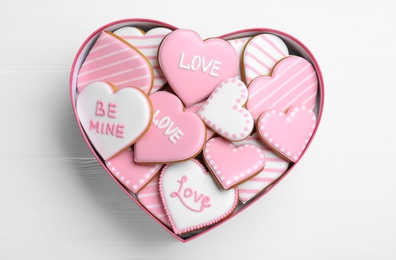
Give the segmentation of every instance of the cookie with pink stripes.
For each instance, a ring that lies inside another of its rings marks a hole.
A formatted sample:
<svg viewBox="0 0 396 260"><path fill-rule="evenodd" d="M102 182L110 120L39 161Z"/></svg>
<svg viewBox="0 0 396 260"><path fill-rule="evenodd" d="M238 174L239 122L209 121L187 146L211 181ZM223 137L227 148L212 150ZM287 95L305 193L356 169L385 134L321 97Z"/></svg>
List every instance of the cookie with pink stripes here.
<svg viewBox="0 0 396 260"><path fill-rule="evenodd" d="M138 192L141 188L145 186L158 172L161 168L162 165L158 164L154 165L145 165L137 164L134 160L134 153L131 147L130 147L105 162L107 167L116 178L128 189L134 193Z"/></svg>
<svg viewBox="0 0 396 260"><path fill-rule="evenodd" d="M316 127L316 117L313 111L302 105L300 106L292 106L286 114L283 112L272 109L264 112L257 121L257 128L259 137L271 148L290 162L296 162L302 154L310 140Z"/></svg>
<svg viewBox="0 0 396 260"><path fill-rule="evenodd" d="M247 108L252 114L255 120L266 110L273 109L285 112L293 105L303 105L312 110L314 110L318 88L318 80L315 69L309 61L301 57L292 55L283 59L278 63L275 66L270 76L261 76L253 80L249 86L249 99L247 103Z"/></svg>
<svg viewBox="0 0 396 260"><path fill-rule="evenodd" d="M126 87L136 87L148 94L152 88L154 76L150 63L144 55L134 47L118 36L108 31L104 31L100 35L91 49L88 54L78 73L77 80L77 88L79 93L89 84L97 81L108 82L114 85L119 89Z"/></svg>
<svg viewBox="0 0 396 260"><path fill-rule="evenodd" d="M243 62L243 80L248 86L252 80L259 76L265 75L269 75L272 70L273 66L280 60L285 57L289 55L288 48L281 38L272 34L260 34L255 36L246 44L242 58Z"/></svg>
<svg viewBox="0 0 396 260"><path fill-rule="evenodd" d="M243 82L234 78L230 78L225 80L219 84L200 109L198 115L205 123L209 127L217 133L228 140L235 141L241 140L249 136L253 129L254 123L252 116L249 111L243 107L248 99L248 90Z"/></svg>
<svg viewBox="0 0 396 260"><path fill-rule="evenodd" d="M228 40L227 40L234 48L237 51L240 61L242 60L242 56L245 48L245 46L247 43L252 37L241 37L243 38L239 38ZM242 68L240 67L236 76L235 77L236 79L241 80L242 80ZM240 64L239 66L241 66L241 61Z"/></svg>
<svg viewBox="0 0 396 260"><path fill-rule="evenodd" d="M242 141L237 142L233 142L234 145L239 146L245 144L251 144L256 146L263 150L266 159L266 163L264 168L261 172L242 184L238 185L239 198L242 203L246 203L270 185L286 172L289 166L289 162L284 159L263 143L257 135L256 133Z"/></svg>
<svg viewBox="0 0 396 260"><path fill-rule="evenodd" d="M140 203L160 221L165 225L169 227L171 226L171 225L164 209L161 199L159 191L159 174L150 180L150 182L137 193L137 197Z"/></svg>
<svg viewBox="0 0 396 260"><path fill-rule="evenodd" d="M221 186L225 189L230 189L248 180L260 172L264 167L266 160L263 150L258 146L248 143L244 143L240 145L235 145L231 142L221 137L216 137L209 140L206 144L203 151L204 161Z"/></svg>
<svg viewBox="0 0 396 260"><path fill-rule="evenodd" d="M166 83L166 79L161 70L158 63L158 58L157 60L159 46L166 35L173 30L163 27L154 28L146 32L140 29L135 27L127 26L114 31L114 35L115 34L119 36L128 42L142 53L149 61L153 69L154 75L154 83L152 88L151 93L155 92L162 88L165 83Z"/></svg>

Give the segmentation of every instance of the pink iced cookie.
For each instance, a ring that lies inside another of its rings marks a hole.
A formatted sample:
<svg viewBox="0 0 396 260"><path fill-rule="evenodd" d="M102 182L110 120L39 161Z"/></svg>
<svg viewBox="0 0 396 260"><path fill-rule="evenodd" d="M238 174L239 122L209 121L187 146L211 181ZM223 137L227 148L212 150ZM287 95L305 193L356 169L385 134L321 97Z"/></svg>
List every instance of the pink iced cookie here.
<svg viewBox="0 0 396 260"><path fill-rule="evenodd" d="M153 83L153 72L149 62L140 52L118 36L108 31L102 32L87 56L79 71L77 79L77 84L78 92L81 92L85 87L91 83L98 81L108 82L114 85L119 89L126 87L137 87L144 91L146 94L149 93Z"/></svg>
<svg viewBox="0 0 396 260"><path fill-rule="evenodd" d="M169 227L171 226L168 218L164 209L161 199L159 191L159 174L158 174L142 189L137 193L137 197L140 203L159 220L165 225Z"/></svg>
<svg viewBox="0 0 396 260"><path fill-rule="evenodd" d="M261 34L253 37L246 45L243 56L243 78L248 86L252 80L259 76L265 75L269 75L272 70L274 65L280 60L285 57L289 55L288 49L285 43L278 37L274 35L270 34Z"/></svg>
<svg viewBox="0 0 396 260"><path fill-rule="evenodd" d="M203 41L197 33L191 30L183 29L179 29L172 32L165 37L160 47L158 57L161 68L171 87L187 107L192 105L208 97L219 83L224 79L233 77L237 74L239 60L238 55L229 42L218 38L213 38Z"/></svg>
<svg viewBox="0 0 396 260"><path fill-rule="evenodd" d="M236 146L231 142L220 137L216 137L209 140L204 147L203 153L205 162L213 174L224 189L230 189L251 178L262 170L266 161L264 153L262 149L255 145L246 143L238 146Z"/></svg>
<svg viewBox="0 0 396 260"><path fill-rule="evenodd" d="M205 140L205 126L200 118L194 113L183 112L183 105L179 99L173 94L163 91L158 91L149 96L153 106L154 113L151 126L147 132L135 145L135 161L139 163L166 163L182 161L186 160L195 156L201 151Z"/></svg>
<svg viewBox="0 0 396 260"><path fill-rule="evenodd" d="M229 140L236 141L241 140L249 136L253 129L254 123L252 116L248 110L242 107L248 99L248 92L246 86L242 81L233 78L231 79L227 79L220 83L198 112L199 117L204 121L206 125L225 138Z"/></svg>
<svg viewBox="0 0 396 260"><path fill-rule="evenodd" d="M198 112L203 105L204 105L205 101L201 101L201 102L195 104L185 109L186 112L190 112L193 113L198 114ZM215 135L215 133L212 129L208 128L206 128L206 141L208 140Z"/></svg>
<svg viewBox="0 0 396 260"><path fill-rule="evenodd" d="M318 87L318 79L314 67L306 59L296 56L290 56L283 59L275 66L271 76L261 76L253 80L249 86L249 99L247 103L247 108L252 114L255 120L260 116L262 112L269 109L273 109L285 112L288 109L293 105L298 104L304 105L310 109L314 109Z"/></svg>
<svg viewBox="0 0 396 260"><path fill-rule="evenodd" d="M117 179L127 188L134 193L135 193L145 186L161 168L162 165L140 165L134 162L133 152L132 148L128 148L105 162L106 166Z"/></svg>
<svg viewBox="0 0 396 260"><path fill-rule="evenodd" d="M146 32L145 32L140 29L135 27L127 26L114 31L114 33L124 39L141 52L149 61L153 69L154 75L154 83L150 93L158 91L166 83L166 79L161 70L158 63L158 52L159 46L166 35L172 31L168 28L160 27L154 28Z"/></svg>
<svg viewBox="0 0 396 260"><path fill-rule="evenodd" d="M276 153L272 151L272 149L265 145L257 135L256 133L244 140L237 142L232 143L236 146L239 146L245 144L251 144L261 148L263 151L266 159L266 163L264 169L258 174L252 178L245 182L237 186L239 193L239 198L242 203L246 203L253 198L263 190L265 189L280 177L284 173L288 170L289 162L284 159Z"/></svg>
<svg viewBox="0 0 396 260"><path fill-rule="evenodd" d="M244 38L239 38L235 39L227 40L234 48L238 54L239 59L242 61L242 57L246 43L252 38L250 37L242 37ZM235 77L236 79L241 80L242 80L242 68L240 67L236 76ZM241 65L241 62L240 63Z"/></svg>
<svg viewBox="0 0 396 260"><path fill-rule="evenodd" d="M293 106L288 110L287 114L274 110L265 111L259 118L257 122L257 126L258 134L265 143L289 161L296 162L300 157L312 136L316 126L316 116L312 111L304 106Z"/></svg>
<svg viewBox="0 0 396 260"><path fill-rule="evenodd" d="M238 194L237 189L224 190L219 187L210 175L198 161L193 160L183 162L174 164L166 165L162 171L160 178L160 192L167 216L168 214L173 229L176 234L182 234L214 224L228 217L235 209L238 202Z"/></svg>
<svg viewBox="0 0 396 260"><path fill-rule="evenodd" d="M113 86L107 83L101 82L95 82L85 87L78 96L76 106L78 117L86 134L99 154L106 160L112 157L119 152L135 143L137 139L141 137L148 128L150 124L152 116L152 111L150 102L144 92L136 88L129 87L121 89L114 93Z"/></svg>

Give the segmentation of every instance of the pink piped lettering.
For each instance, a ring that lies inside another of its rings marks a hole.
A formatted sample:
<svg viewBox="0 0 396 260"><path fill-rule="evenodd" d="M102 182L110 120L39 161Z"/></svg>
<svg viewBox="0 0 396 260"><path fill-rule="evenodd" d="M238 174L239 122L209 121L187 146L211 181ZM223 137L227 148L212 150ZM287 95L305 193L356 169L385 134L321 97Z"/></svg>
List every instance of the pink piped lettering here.
<svg viewBox="0 0 396 260"><path fill-rule="evenodd" d="M117 111L116 110L117 104L111 103L109 103L108 108L108 117L112 118L116 118L116 115L115 115Z"/></svg>
<svg viewBox="0 0 396 260"><path fill-rule="evenodd" d="M116 128L116 135L114 135L118 138L124 138L124 132L125 126L122 124L118 124Z"/></svg>
<svg viewBox="0 0 396 260"><path fill-rule="evenodd" d="M99 100L97 102L95 114L98 116L106 116L106 112L104 108L104 104L103 101Z"/></svg>
<svg viewBox="0 0 396 260"><path fill-rule="evenodd" d="M181 184L180 185L178 191L174 192L173 192L169 195L173 198L177 197L186 208L190 210L198 213L204 211L205 208L207 208L211 207L210 201L210 197L203 194L193 190L193 189L189 187L183 189L184 184L188 181L188 180L187 176L183 175L181 179L176 182ZM194 196L193 200L192 202L190 198L193 194Z"/></svg>

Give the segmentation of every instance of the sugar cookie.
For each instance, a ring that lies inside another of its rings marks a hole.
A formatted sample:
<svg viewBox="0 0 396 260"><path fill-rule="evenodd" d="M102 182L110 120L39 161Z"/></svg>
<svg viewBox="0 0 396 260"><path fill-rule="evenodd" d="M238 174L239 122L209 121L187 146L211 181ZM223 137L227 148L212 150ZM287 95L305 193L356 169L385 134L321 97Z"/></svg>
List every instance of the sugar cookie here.
<svg viewBox="0 0 396 260"><path fill-rule="evenodd" d="M263 190L265 189L275 181L287 171L289 164L289 162L284 159L276 153L272 151L272 149L265 145L257 135L257 132L246 139L238 142L233 142L234 146L239 146L245 144L252 144L258 147L263 150L266 159L266 163L263 170L252 178L243 183L238 186L239 198L242 203L246 203L253 198Z"/></svg>
<svg viewBox="0 0 396 260"><path fill-rule="evenodd" d="M286 45L280 37L270 34L259 34L250 39L246 45L244 50L243 57L243 80L248 86L252 80L259 76L265 75L269 75L272 70L273 66L280 60L285 57L289 55L288 47Z"/></svg>
<svg viewBox="0 0 396 260"><path fill-rule="evenodd" d="M140 203L159 220L165 225L169 227L171 227L171 225L164 209L161 199L159 191L159 174L158 174L150 180L150 182L137 193L137 197Z"/></svg>
<svg viewBox="0 0 396 260"><path fill-rule="evenodd" d="M194 160L190 160L184 162L167 165L164 168L160 176L160 192L166 213L169 217L173 231L177 234L181 234L212 225L228 217L234 211L238 201L238 194L237 189L224 190L219 187L210 175L198 161Z"/></svg>
<svg viewBox="0 0 396 260"><path fill-rule="evenodd" d="M182 102L174 95L170 93L162 91L158 91L150 95L149 97L153 105L153 109L154 113L151 126L147 132L135 145L135 161L139 163L167 163L187 160L197 155L202 149L205 139L205 126L200 118L195 113L183 112L184 108Z"/></svg>
<svg viewBox="0 0 396 260"><path fill-rule="evenodd" d="M116 35L108 31L104 31L99 36L94 45L85 59L78 73L77 80L77 86L78 92L81 92L85 87L91 83L98 81L108 82L114 85L119 89L126 87L137 87L144 91L146 94L150 92L153 84L153 72L149 62L137 49Z"/></svg>
<svg viewBox="0 0 396 260"><path fill-rule="evenodd" d="M227 78L235 77L238 71L239 63L238 55L234 48L226 41L219 38L213 38L203 41L197 33L191 30L185 29L177 29L166 36L160 46L158 57L160 66L170 85L177 95L187 107L192 105L208 97L220 82Z"/></svg>
<svg viewBox="0 0 396 260"><path fill-rule="evenodd" d="M239 38L228 40L227 40L234 48L238 54L239 59L240 59L238 72L235 78L239 80L242 80L242 66L241 68L242 61L242 57L245 47L246 43L252 38L250 37L241 37L243 38Z"/></svg>
<svg viewBox="0 0 396 260"><path fill-rule="evenodd" d="M231 142L221 137L216 137L211 139L205 144L203 152L204 158L206 164L221 186L225 189L230 189L251 178L262 170L265 165L266 159L263 151L260 147L250 143L246 143L236 146Z"/></svg>
<svg viewBox="0 0 396 260"><path fill-rule="evenodd" d="M316 116L312 111L304 106L292 106L286 114L280 111L272 110L265 111L259 118L257 122L257 128L259 137L269 146L289 161L296 162L299 158L310 140L316 125Z"/></svg>
<svg viewBox="0 0 396 260"><path fill-rule="evenodd" d="M158 91L166 83L166 79L163 74L159 66L158 61L158 49L160 44L165 36L173 30L163 27L157 27L145 32L140 29L135 27L127 26L114 31L114 34L118 35L140 51L149 61L153 69L154 77L154 83L150 93Z"/></svg>
<svg viewBox="0 0 396 260"><path fill-rule="evenodd" d="M273 109L285 112L289 108L293 105L300 104L304 105L310 109L314 109L318 87L318 81L315 69L308 61L303 58L296 56L290 56L283 59L278 63L275 66L271 76L262 76L258 77L251 82L248 89L249 91L249 99L247 103L247 108L252 114L255 120L259 117L262 112L269 109Z"/></svg>
<svg viewBox="0 0 396 260"><path fill-rule="evenodd" d="M105 161L106 166L117 179L128 189L134 193L138 192L144 186L158 173L162 166L161 164L151 165L143 165L137 164L134 160L134 153L131 147L119 153L110 159Z"/></svg>
<svg viewBox="0 0 396 260"><path fill-rule="evenodd" d="M82 90L77 99L76 108L79 119L86 134L99 154L106 160L110 158L122 150L132 145L148 129L152 116L152 111L151 104L146 95L140 90L136 88L128 87L121 89L114 93L113 86L104 82L96 82L88 85Z"/></svg>
<svg viewBox="0 0 396 260"><path fill-rule="evenodd" d="M252 116L248 110L242 107L248 99L248 92L246 87L242 81L233 78L231 79L227 79L219 84L205 103L199 110L198 115L205 123L209 127L217 133L227 139L234 141L241 140L249 136L253 129L254 123Z"/></svg>

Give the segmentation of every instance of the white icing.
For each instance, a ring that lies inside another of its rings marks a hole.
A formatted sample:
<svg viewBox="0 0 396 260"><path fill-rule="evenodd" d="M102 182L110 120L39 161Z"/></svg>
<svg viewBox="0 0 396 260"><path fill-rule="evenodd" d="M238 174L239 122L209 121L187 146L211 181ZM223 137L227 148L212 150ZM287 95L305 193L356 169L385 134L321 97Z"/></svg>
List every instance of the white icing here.
<svg viewBox="0 0 396 260"><path fill-rule="evenodd" d="M149 101L143 92L135 88L124 88L114 93L111 86L103 82L96 82L85 87L78 97L76 106L79 119L87 135L95 148L98 152L105 160L110 158L123 149L134 143L147 128L151 118L151 109Z"/></svg>
<svg viewBox="0 0 396 260"><path fill-rule="evenodd" d="M226 190L221 189L215 182L211 175L204 172L202 168L193 161L189 160L184 162L171 164L162 175L162 196L165 201L168 212L172 219L173 223L178 230L185 230L205 224L224 217L233 207L235 203L236 189ZM189 196L185 202L192 208L197 210L202 203L203 198L207 197L211 199L205 203L211 205L205 208L200 212L193 211L185 206L177 196L171 196L171 194L178 191L180 187L180 181L185 176L188 178L184 185L183 193L188 188L187 196L190 191L195 192L196 195ZM201 200L197 199L201 195Z"/></svg>

